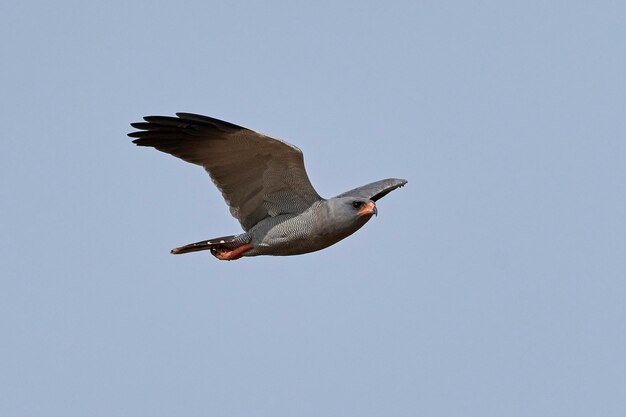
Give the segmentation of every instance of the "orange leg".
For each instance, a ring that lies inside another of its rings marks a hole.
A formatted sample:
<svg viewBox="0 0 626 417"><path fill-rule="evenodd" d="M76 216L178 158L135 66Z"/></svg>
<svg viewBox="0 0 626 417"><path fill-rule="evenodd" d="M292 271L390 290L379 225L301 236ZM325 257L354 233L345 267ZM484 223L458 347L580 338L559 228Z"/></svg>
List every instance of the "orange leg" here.
<svg viewBox="0 0 626 417"><path fill-rule="evenodd" d="M212 252L215 257L221 260L235 260L241 258L245 252L253 248L252 244L246 243L232 250L228 251L220 251Z"/></svg>

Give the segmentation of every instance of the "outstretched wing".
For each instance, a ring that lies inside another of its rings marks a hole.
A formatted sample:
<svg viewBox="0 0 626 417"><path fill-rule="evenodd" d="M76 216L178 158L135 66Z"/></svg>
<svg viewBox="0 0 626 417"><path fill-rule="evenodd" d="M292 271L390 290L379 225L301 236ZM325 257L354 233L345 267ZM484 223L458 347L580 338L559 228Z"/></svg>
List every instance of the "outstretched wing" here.
<svg viewBox="0 0 626 417"><path fill-rule="evenodd" d="M293 145L234 124L208 117L189 113L176 113L177 117L157 116L144 117L145 122L134 123L130 125L139 130L128 134L136 145L151 147L197 165L203 166L222 194L233 216L238 219L243 228L247 231L264 218L286 213L301 213L321 198L312 186L305 170L302 152Z"/></svg>
<svg viewBox="0 0 626 417"><path fill-rule="evenodd" d="M380 180L354 189L343 193L335 197L346 197L365 198L376 201L397 188L404 186L408 180L392 178Z"/></svg>

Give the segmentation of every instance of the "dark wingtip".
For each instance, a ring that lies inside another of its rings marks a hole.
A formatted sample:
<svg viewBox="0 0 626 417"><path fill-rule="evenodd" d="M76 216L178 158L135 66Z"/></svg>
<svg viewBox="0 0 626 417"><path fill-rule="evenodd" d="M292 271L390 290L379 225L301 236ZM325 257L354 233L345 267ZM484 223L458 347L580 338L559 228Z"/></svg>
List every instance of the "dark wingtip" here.
<svg viewBox="0 0 626 417"><path fill-rule="evenodd" d="M183 112L177 112L176 115L179 119L190 122L194 122L205 123L220 128L234 129L235 130L246 129L246 128L229 122L207 116L197 114L193 113Z"/></svg>
<svg viewBox="0 0 626 417"><path fill-rule="evenodd" d="M178 112L175 116L156 116L152 115L143 117L144 122L136 122L130 123L130 126L138 130L127 134L131 138L149 138L161 139L165 136L179 135L178 139L187 136L195 136L202 134L210 135L216 137L222 134L226 134L247 128L232 123L210 117L192 113L182 112ZM154 146L153 142L147 143L132 141L139 146Z"/></svg>

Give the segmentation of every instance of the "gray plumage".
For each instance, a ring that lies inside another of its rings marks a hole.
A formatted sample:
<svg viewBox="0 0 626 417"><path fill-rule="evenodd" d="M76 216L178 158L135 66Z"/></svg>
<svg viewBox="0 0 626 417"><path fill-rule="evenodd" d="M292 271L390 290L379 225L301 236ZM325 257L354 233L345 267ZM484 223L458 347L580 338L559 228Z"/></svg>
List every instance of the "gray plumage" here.
<svg viewBox="0 0 626 417"><path fill-rule="evenodd" d="M219 259L232 260L244 256L271 255L294 255L317 251L333 244L355 232L367 222L377 210L374 202L393 190L406 184L406 180L393 178L382 180L356 188L330 199L321 198L311 184L306 172L302 152L293 145L234 124L205 116L187 113L177 113L177 117L151 116L144 117L145 122L131 123L138 130L128 134L136 145L151 147L203 167L222 194L232 214L240 223L245 233L206 240L173 249L174 254L208 250Z"/></svg>

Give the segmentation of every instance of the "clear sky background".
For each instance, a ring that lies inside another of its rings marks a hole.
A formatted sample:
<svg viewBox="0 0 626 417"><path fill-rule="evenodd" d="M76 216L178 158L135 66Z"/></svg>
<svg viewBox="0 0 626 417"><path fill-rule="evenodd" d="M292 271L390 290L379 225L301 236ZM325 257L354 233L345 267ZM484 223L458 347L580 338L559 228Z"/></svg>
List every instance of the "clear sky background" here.
<svg viewBox="0 0 626 417"><path fill-rule="evenodd" d="M312 416L626 416L626 5L619 1L569 1L243 2L79 1L37 2L8 0L0 5L1 64L0 241L0 417L63 416ZM170 247L241 231L203 169L149 149L135 147L125 135L144 114L170 115L177 111L197 112L226 120L291 141L303 150L310 177L321 195L328 197L386 176L407 178L410 184L379 201L379 214L355 235L326 250L298 257L261 257L221 263L207 253L170 256Z"/></svg>

